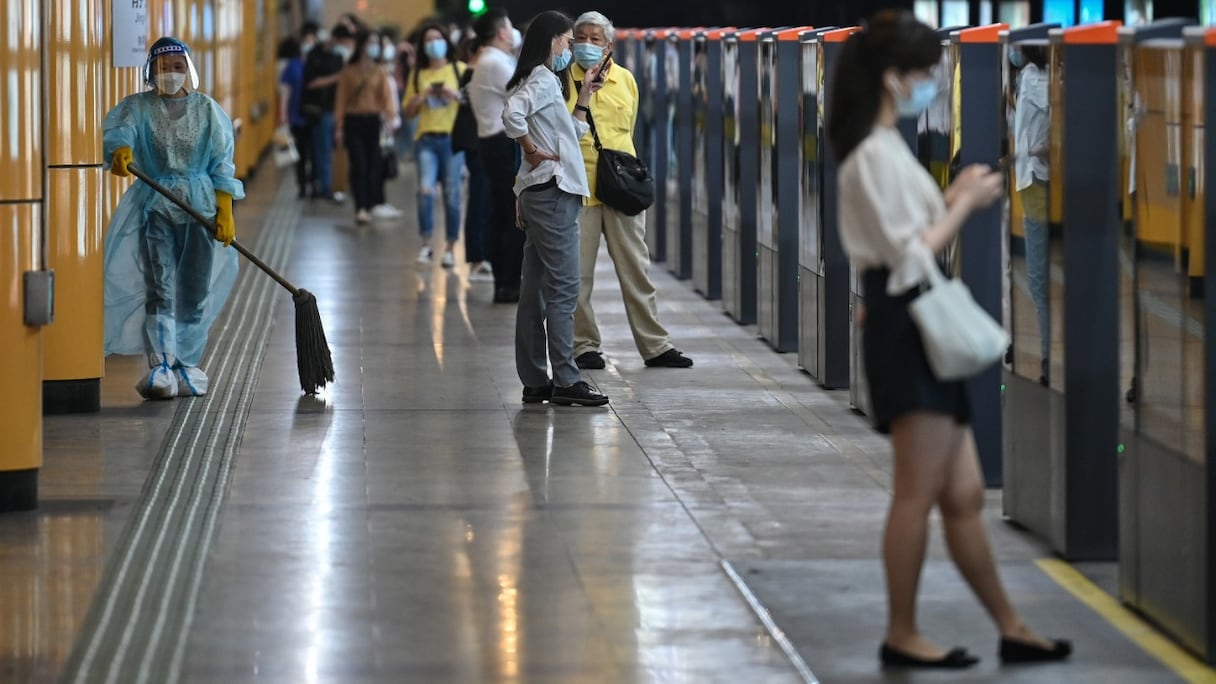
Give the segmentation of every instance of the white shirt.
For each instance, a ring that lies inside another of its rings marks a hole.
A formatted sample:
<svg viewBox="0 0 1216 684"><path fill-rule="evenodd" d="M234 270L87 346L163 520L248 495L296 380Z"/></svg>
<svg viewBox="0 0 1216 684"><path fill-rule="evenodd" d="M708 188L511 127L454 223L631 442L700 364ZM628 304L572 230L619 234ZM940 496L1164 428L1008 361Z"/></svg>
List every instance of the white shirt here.
<svg viewBox="0 0 1216 684"><path fill-rule="evenodd" d="M899 132L892 128L876 126L870 134L845 160L838 170L839 196L839 230L844 250L856 270L884 267L891 270L887 285L888 294L895 296L923 283L926 277L925 265L934 263L929 248L919 236L945 214L946 208L943 195L936 182L917 160Z"/></svg>
<svg viewBox="0 0 1216 684"><path fill-rule="evenodd" d="M1021 191L1031 186L1036 179L1045 182L1049 180L1049 160L1031 155L1033 150L1047 145L1050 122L1050 113L1048 95L1048 76L1034 64L1030 63L1021 71L1016 100L1016 107L1014 116L1015 150L1016 155L1015 166L1016 190Z"/></svg>
<svg viewBox="0 0 1216 684"><path fill-rule="evenodd" d="M546 182L555 177L561 190L574 195L589 197L590 193L579 140L589 131L589 125L575 118L569 110L562 93L560 79L547 66L538 65L516 89L509 94L502 118L506 133L512 140L528 135L539 150L557 157L558 161L547 160L534 167L525 158L518 172L514 189L518 196L527 187Z"/></svg>
<svg viewBox="0 0 1216 684"><path fill-rule="evenodd" d="M502 116L507 96L506 87L516 67L516 61L514 57L493 46L489 46L481 51L467 90L470 106L475 116L479 138L488 138L504 132Z"/></svg>

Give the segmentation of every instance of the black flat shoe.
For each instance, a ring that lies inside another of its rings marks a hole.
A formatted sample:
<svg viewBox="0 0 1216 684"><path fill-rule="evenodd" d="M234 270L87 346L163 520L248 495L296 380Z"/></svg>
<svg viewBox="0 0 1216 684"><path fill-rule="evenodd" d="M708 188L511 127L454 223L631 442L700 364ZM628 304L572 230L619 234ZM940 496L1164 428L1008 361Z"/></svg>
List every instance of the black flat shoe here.
<svg viewBox="0 0 1216 684"><path fill-rule="evenodd" d="M522 394L522 402L526 404L535 404L550 401L553 393L553 386L551 382L550 384L538 387L532 387L524 386Z"/></svg>
<svg viewBox="0 0 1216 684"><path fill-rule="evenodd" d="M1060 639L1052 640L1052 648L1046 649L1034 644L1007 638L1001 638L999 649L999 656L1002 662L1006 664L1049 662L1064 660L1069 657L1072 652L1072 646L1070 641Z"/></svg>
<svg viewBox="0 0 1216 684"><path fill-rule="evenodd" d="M601 353L594 351L588 351L577 356L575 360L578 368L583 369L603 369L607 366Z"/></svg>
<svg viewBox="0 0 1216 684"><path fill-rule="evenodd" d="M964 648L955 648L951 650L943 657L936 659L924 659L909 655L890 647L884 643L880 649L880 661L884 667L919 669L963 669L971 667L979 662L979 658L971 655Z"/></svg>

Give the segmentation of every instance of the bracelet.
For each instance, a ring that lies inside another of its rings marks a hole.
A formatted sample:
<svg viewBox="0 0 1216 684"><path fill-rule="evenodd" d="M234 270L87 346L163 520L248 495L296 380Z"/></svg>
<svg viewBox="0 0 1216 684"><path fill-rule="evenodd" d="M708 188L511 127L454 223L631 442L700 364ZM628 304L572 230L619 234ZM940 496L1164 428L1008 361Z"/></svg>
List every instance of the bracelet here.
<svg viewBox="0 0 1216 684"><path fill-rule="evenodd" d="M580 104L576 104L574 109L577 111L582 111L589 114L592 112L589 107Z"/></svg>

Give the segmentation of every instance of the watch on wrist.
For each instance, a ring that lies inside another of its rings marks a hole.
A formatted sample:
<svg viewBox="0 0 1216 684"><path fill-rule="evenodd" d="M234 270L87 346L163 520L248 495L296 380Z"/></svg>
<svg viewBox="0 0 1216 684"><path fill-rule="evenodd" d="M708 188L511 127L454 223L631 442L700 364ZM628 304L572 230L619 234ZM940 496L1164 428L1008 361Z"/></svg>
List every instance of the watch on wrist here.
<svg viewBox="0 0 1216 684"><path fill-rule="evenodd" d="M581 104L576 104L575 109L577 111L582 111L589 114L591 111L589 107Z"/></svg>

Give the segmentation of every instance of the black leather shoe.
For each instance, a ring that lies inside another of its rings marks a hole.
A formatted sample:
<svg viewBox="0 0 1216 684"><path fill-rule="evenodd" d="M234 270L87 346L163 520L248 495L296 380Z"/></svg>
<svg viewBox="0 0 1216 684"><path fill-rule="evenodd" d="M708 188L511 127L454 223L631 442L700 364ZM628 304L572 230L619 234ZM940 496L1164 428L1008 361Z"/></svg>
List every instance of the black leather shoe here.
<svg viewBox="0 0 1216 684"><path fill-rule="evenodd" d="M522 402L526 404L533 404L542 403L550 400L553 393L553 386L551 383L547 385L538 387L529 387L525 386L522 393Z"/></svg>
<svg viewBox="0 0 1216 684"><path fill-rule="evenodd" d="M517 303L520 299L520 292L518 289L500 288L496 288L493 300L494 303Z"/></svg>
<svg viewBox="0 0 1216 684"><path fill-rule="evenodd" d="M1060 639L1052 640L1052 648L1046 649L1034 644L1007 638L1000 639L999 654L1001 661L1006 664L1061 661L1071 656L1072 648L1070 641Z"/></svg>
<svg viewBox="0 0 1216 684"><path fill-rule="evenodd" d="M658 356L645 360L645 366L650 367L685 368L693 367L693 361L674 348L666 351Z"/></svg>
<svg viewBox="0 0 1216 684"><path fill-rule="evenodd" d="M919 669L963 669L971 667L979 662L979 658L971 655L964 648L955 648L951 650L943 657L936 659L924 659L909 655L890 647L885 643L881 646L879 654L881 663L885 667Z"/></svg>
<svg viewBox="0 0 1216 684"><path fill-rule="evenodd" d="M551 398L549 400L551 404L566 406L603 406L609 403L609 398L595 389L585 381L580 381L568 387L554 387Z"/></svg>
<svg viewBox="0 0 1216 684"><path fill-rule="evenodd" d="M602 354L596 351L589 351L583 353L576 357L576 365L581 369L604 369L606 365Z"/></svg>

